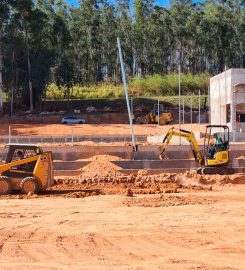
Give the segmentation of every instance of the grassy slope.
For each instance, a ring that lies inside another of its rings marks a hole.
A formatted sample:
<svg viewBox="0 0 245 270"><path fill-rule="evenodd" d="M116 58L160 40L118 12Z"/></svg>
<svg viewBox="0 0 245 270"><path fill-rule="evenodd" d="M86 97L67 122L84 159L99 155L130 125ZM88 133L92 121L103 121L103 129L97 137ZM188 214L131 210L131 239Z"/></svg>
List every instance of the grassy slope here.
<svg viewBox="0 0 245 270"><path fill-rule="evenodd" d="M122 98L111 98L89 99L73 99L71 102L71 109L77 109L84 110L88 107L91 106L95 107L98 111L103 111L107 106L109 111L126 111L126 101L124 97ZM157 104L159 98L155 97L133 97L133 103L134 111L138 107L144 107L145 111L153 109L154 104ZM163 104L166 109L178 109L179 103L179 96L166 96L164 97L160 97L160 104ZM45 108L45 102L47 108L51 107L55 108L60 108L60 110L65 110L67 107L67 100L48 100L42 102L42 108ZM186 109L190 108L190 96L182 96L181 99L181 109L183 105L183 97ZM192 101L193 99L192 106L193 110L198 110L199 100L198 96L193 96ZM208 106L208 101L207 96L202 95L200 101L201 108L203 111L205 103L206 98L206 106Z"/></svg>

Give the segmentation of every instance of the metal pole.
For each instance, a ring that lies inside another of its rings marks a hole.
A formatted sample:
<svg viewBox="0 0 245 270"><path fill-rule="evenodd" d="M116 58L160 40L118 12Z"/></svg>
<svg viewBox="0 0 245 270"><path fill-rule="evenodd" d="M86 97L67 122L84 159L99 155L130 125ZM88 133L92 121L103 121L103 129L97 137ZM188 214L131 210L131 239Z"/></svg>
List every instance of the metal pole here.
<svg viewBox="0 0 245 270"><path fill-rule="evenodd" d="M200 94L200 88L199 91L199 111L198 122L200 126L200 109L201 105Z"/></svg>
<svg viewBox="0 0 245 270"><path fill-rule="evenodd" d="M219 120L220 123L219 124L221 125L221 94L220 83L220 79L219 81L219 115L220 113L219 117L220 121Z"/></svg>
<svg viewBox="0 0 245 270"><path fill-rule="evenodd" d="M181 129L181 100L180 102L181 96L181 82L180 84L181 80L181 67L179 64L179 74L178 78L179 82L179 129ZM179 137L179 144L181 144L181 137Z"/></svg>
<svg viewBox="0 0 245 270"><path fill-rule="evenodd" d="M158 139L159 141L160 131L159 133L160 129L160 100L158 96Z"/></svg>
<svg viewBox="0 0 245 270"><path fill-rule="evenodd" d="M185 110L184 97L183 98L183 125L185 123L184 114L185 114Z"/></svg>
<svg viewBox="0 0 245 270"><path fill-rule="evenodd" d="M210 92L210 87L208 87L208 110L209 124L211 124L211 107Z"/></svg>
<svg viewBox="0 0 245 270"><path fill-rule="evenodd" d="M227 68L225 64L225 108L224 113L225 111L225 118L224 116L225 120L224 122L226 126L227 123L227 90L226 86L227 88L226 79L226 74Z"/></svg>
<svg viewBox="0 0 245 270"><path fill-rule="evenodd" d="M74 144L74 138L73 129L73 125L71 126L72 140L72 147Z"/></svg>
<svg viewBox="0 0 245 270"><path fill-rule="evenodd" d="M128 91L126 79L126 75L124 66L122 53L120 41L119 37L118 36L117 41L118 47L120 60L121 66L122 76L124 87L128 112L130 126L132 139L132 142L134 150L136 151L136 145L134 132L133 123L131 115L130 106L129 102Z"/></svg>
<svg viewBox="0 0 245 270"><path fill-rule="evenodd" d="M11 143L11 126L9 126L9 143Z"/></svg>
<svg viewBox="0 0 245 270"><path fill-rule="evenodd" d="M191 93L190 100L190 108L191 112L190 116L191 128L191 132L192 130L192 120L193 122L192 117L192 95Z"/></svg>
<svg viewBox="0 0 245 270"><path fill-rule="evenodd" d="M134 123L135 117L134 119L133 105L133 97L131 97L130 99L131 103L130 101L131 109L131 113L132 123Z"/></svg>
<svg viewBox="0 0 245 270"><path fill-rule="evenodd" d="M129 98L131 99L131 114L133 118L133 97Z"/></svg>
<svg viewBox="0 0 245 270"><path fill-rule="evenodd" d="M160 101L158 96L158 128L160 124L159 125L160 119Z"/></svg>

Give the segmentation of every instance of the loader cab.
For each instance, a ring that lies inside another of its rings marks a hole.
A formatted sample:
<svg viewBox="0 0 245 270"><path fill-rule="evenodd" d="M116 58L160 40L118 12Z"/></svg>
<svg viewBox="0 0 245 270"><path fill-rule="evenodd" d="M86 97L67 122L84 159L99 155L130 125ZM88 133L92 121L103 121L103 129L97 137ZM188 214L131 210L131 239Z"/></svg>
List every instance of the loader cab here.
<svg viewBox="0 0 245 270"><path fill-rule="evenodd" d="M154 104L153 111L151 111L155 114L154 115L158 116L158 104ZM164 107L161 103L159 106L159 114L163 113L164 111Z"/></svg>
<svg viewBox="0 0 245 270"><path fill-rule="evenodd" d="M35 145L16 144L6 144L7 152L5 163L10 163L18 160L27 158L42 154L43 152L43 150L39 147Z"/></svg>
<svg viewBox="0 0 245 270"><path fill-rule="evenodd" d="M209 125L205 127L207 128L206 129L204 141L204 153L205 165L208 166L223 166L229 163L229 130L228 126L224 125Z"/></svg>

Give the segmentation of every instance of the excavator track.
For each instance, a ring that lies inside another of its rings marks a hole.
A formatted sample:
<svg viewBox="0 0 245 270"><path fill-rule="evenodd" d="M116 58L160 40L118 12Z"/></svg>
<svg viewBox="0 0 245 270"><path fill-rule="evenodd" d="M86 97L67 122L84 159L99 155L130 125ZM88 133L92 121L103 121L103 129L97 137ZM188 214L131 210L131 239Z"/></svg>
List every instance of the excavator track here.
<svg viewBox="0 0 245 270"><path fill-rule="evenodd" d="M200 171L202 175L210 175L214 174L223 175L231 175L235 173L235 170L233 168L223 167L203 167L205 168L198 169L197 173L200 173Z"/></svg>

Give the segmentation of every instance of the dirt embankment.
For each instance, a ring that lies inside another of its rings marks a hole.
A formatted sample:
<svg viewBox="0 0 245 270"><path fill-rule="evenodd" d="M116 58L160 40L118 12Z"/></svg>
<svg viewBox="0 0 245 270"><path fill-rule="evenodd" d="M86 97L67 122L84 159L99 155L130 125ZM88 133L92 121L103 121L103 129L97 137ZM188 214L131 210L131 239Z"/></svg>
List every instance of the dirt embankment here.
<svg viewBox="0 0 245 270"><path fill-rule="evenodd" d="M19 122L15 123L7 122L0 122L1 126L0 135L3 136L8 136L9 132L9 126L11 126L11 132L12 136L71 136L72 134L75 136L84 136L82 135L91 136L122 136L130 136L130 127L128 122L115 124L103 122L98 123L94 123L86 122L86 124L78 125L62 125L59 120L55 123L48 123L42 124L39 122L31 123L29 122L25 123ZM153 135L159 134L159 128L155 125L134 125L134 131L135 135L143 135L147 136L152 134ZM195 132L205 132L205 124L200 125L196 124L190 125L191 124L186 124L181 126L184 129L191 130ZM174 127L178 128L180 126L177 124L173 125L169 125L161 126L161 133L166 134L170 127Z"/></svg>
<svg viewBox="0 0 245 270"><path fill-rule="evenodd" d="M18 194L6 196L2 196L1 199L8 198L17 198L17 199L55 196L68 197L74 198L92 196L102 194L117 194L124 195L131 197L137 194L153 194L176 193L182 193L186 191L211 190L217 187L227 185L245 184L245 174L238 174L226 176L214 175L200 175L193 171L187 171L184 173L179 174L173 173L163 173L156 175L149 174L148 170L140 170L136 173L129 174L124 174L121 167L120 167L111 162L113 161L122 159L118 157L109 155L97 155L88 159L90 163L81 169L81 173L79 177L57 177L55 180L55 185L39 195L33 194L26 195Z"/></svg>
<svg viewBox="0 0 245 270"><path fill-rule="evenodd" d="M149 175L148 170L140 170L136 173L133 173L129 175L122 173L121 168L110 161L119 159L116 157L104 155L91 158L92 161L86 166L81 169L81 174L79 178L59 177L55 180L57 184L50 190L79 189L77 190L86 189L94 189L99 190L104 194L124 194L129 196L133 196L133 194L150 194L173 193L177 193L182 192L186 189L197 190L211 190L216 186L220 186L230 184L245 184L245 174L238 174L229 176L211 175L199 175L194 171L188 171L185 173L180 174L172 173L164 173L157 175Z"/></svg>

